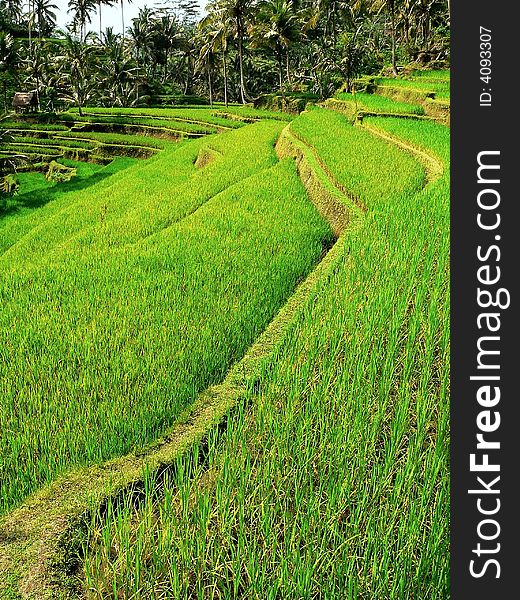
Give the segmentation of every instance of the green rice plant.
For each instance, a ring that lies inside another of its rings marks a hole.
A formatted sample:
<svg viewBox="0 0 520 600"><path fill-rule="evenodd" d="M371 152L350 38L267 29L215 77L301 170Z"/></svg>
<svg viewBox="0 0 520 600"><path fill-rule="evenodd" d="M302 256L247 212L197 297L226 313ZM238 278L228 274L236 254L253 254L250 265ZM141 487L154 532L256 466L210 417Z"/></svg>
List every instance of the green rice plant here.
<svg viewBox="0 0 520 600"><path fill-rule="evenodd" d="M450 159L450 129L435 122L425 122L418 126L416 122L397 118L387 117L383 118L379 117L367 117L364 122L377 128L385 131L396 137L404 140L423 150L432 152L436 155L447 165Z"/></svg>
<svg viewBox="0 0 520 600"><path fill-rule="evenodd" d="M450 82L450 70L448 69L440 70L416 70L411 73L410 77L417 80L418 79L422 81L440 82L441 81L446 82Z"/></svg>
<svg viewBox="0 0 520 600"><path fill-rule="evenodd" d="M0 262L13 269L21 268L26 259L34 262L38 255L42 261L52 259L54 247L61 248L66 242L67 252L75 251L81 253L85 247L90 247L92 235L96 236L100 211L107 207L104 221L110 224L107 243L114 246L135 243L141 238L153 235L194 211L213 196L233 184L261 169L271 166L277 162L273 147L282 125L275 122L265 122L250 125L248 131L236 130L214 137L201 139L170 149L132 169L110 179L110 187L101 196L93 189L84 191L80 197L70 197L68 205L57 214L52 214L53 226L36 230L0 258ZM203 169L198 169L195 165L198 154L207 146L216 151L218 158ZM128 198L139 198L146 194L146 203L131 203Z"/></svg>
<svg viewBox="0 0 520 600"><path fill-rule="evenodd" d="M66 131L67 127L66 126L54 123L50 124L34 123L24 120L4 119L2 122L2 128L11 129L20 129L48 131L50 132L55 131Z"/></svg>
<svg viewBox="0 0 520 600"><path fill-rule="evenodd" d="M374 179L378 179L378 195L388 196L408 190L419 190L424 182L424 174L420 166L409 156L382 140L375 139L361 129L352 127L346 117L339 113L326 109L316 108L301 115L292 122L290 130L303 141L311 145L332 177L342 186L369 204L373 203ZM378 156L377 161L368 160L370 156Z"/></svg>
<svg viewBox="0 0 520 600"><path fill-rule="evenodd" d="M408 154L331 112L314 110L300 116L290 127L316 154L338 184L346 185L367 209L362 226L342 237L340 260L308 303L288 334L276 359L265 365L264 376L252 386L244 403L227 421L225 432L210 437L202 464L195 449L183 459L158 491L150 480L144 503L137 507L129 502L100 522L93 521L83 577L84 587L93 598L273 598L424 598L440 600L449 596L449 437L449 169L446 161L443 177L424 185L420 165ZM448 129L427 121L403 121L399 132L388 118L374 124L447 160Z"/></svg>
<svg viewBox="0 0 520 600"><path fill-rule="evenodd" d="M220 110L224 115L232 115L248 119L271 119L290 122L294 116L287 113L273 110L259 109L241 105L231 106L228 107L222 106Z"/></svg>
<svg viewBox="0 0 520 600"><path fill-rule="evenodd" d="M129 109L119 108L99 108L85 109L86 118L93 119L96 115L108 117L110 116L130 119L139 118L144 119L148 117L150 126L158 123L156 122L162 120L178 123L180 128L183 122L187 123L192 122L201 125L214 125L226 128L237 128L243 125L243 123L237 122L232 122L228 119L223 118L216 115L217 108L199 107L189 107L191 108L159 109L155 109L133 108ZM64 113L61 117L67 120L76 120L80 117L72 108L68 113Z"/></svg>
<svg viewBox="0 0 520 600"><path fill-rule="evenodd" d="M96 463L151 442L173 423L200 391L219 380L266 326L302 276L308 272L331 240L331 232L306 197L292 160L277 162L272 146L282 126L266 121L209 139L218 157L200 170L192 163L206 140L198 140L134 166L84 190L64 194L57 207L50 203L39 213L39 219L0 256L0 358L1 422L0 510L8 510L41 485L74 466Z"/></svg>
<svg viewBox="0 0 520 600"><path fill-rule="evenodd" d="M432 81L426 81L419 79L383 78L377 78L376 83L383 86L404 88L424 93L424 95L435 93L435 98L444 99L449 99L450 95L450 86L449 82L443 81L434 82Z"/></svg>
<svg viewBox="0 0 520 600"><path fill-rule="evenodd" d="M163 139L146 136L130 135L114 133L93 132L69 131L65 133L61 132L55 135L53 139L57 141L66 140L76 140L80 141L83 140L88 144L90 140L96 142L112 145L126 145L147 147L159 149L164 149L172 146L172 142Z"/></svg>
<svg viewBox="0 0 520 600"><path fill-rule="evenodd" d="M355 106L355 110L379 113L388 113L424 115L424 108L420 105L401 102L398 102L380 95L363 93L356 93L355 95L348 93L337 93L335 98Z"/></svg>
<svg viewBox="0 0 520 600"><path fill-rule="evenodd" d="M34 146L38 147L43 146L52 146L57 148L70 147L86 149L93 149L96 145L86 140L71 140L60 137L53 136L49 138L35 138L27 136L14 136L13 143L22 146Z"/></svg>
<svg viewBox="0 0 520 600"><path fill-rule="evenodd" d="M85 109L85 115L112 115L131 118L149 117L155 121L161 119L184 120L221 126L226 128L235 127L240 127L243 123L229 119L228 114L246 119L269 119L280 120L288 122L292 117L286 113L255 108L248 106L228 104L227 108L224 104L215 103L213 107L192 107L155 109L137 108L97 108ZM71 109L68 114L77 115L77 111Z"/></svg>
<svg viewBox="0 0 520 600"><path fill-rule="evenodd" d="M15 142L7 143L0 146L1 151L7 154L23 154L24 156L31 157L32 155L39 156L43 156L47 155L52 156L62 154L60 146L54 144L49 146L37 144L18 144Z"/></svg>
<svg viewBox="0 0 520 600"><path fill-rule="evenodd" d="M167 131L182 133L201 134L207 134L214 133L217 131L207 125L193 123L187 120L164 119L150 118L131 116L109 115L90 114L86 113L82 116L63 113L59 117L60 121L78 125L87 124L91 126L104 126L108 131L111 128L138 128L163 129Z"/></svg>

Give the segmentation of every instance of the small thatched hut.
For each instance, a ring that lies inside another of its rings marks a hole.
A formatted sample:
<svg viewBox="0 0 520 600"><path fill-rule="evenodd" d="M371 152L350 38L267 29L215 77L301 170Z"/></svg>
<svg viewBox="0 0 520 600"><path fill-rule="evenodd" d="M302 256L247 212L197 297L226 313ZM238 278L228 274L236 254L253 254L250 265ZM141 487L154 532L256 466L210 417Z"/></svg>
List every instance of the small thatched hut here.
<svg viewBox="0 0 520 600"><path fill-rule="evenodd" d="M30 92L16 92L13 98L12 105L16 112L16 113L20 113L33 111L37 110L37 97L36 92L32 91Z"/></svg>

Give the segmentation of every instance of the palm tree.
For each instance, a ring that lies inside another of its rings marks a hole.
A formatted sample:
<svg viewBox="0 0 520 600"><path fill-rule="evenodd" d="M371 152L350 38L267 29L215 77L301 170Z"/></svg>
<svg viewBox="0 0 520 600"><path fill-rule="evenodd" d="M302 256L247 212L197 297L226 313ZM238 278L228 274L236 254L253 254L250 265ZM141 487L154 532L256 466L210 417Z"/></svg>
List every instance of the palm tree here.
<svg viewBox="0 0 520 600"><path fill-rule="evenodd" d="M160 59L160 63L164 67L161 81L165 82L167 78L171 52L176 49L183 52L187 62L187 69L188 73L187 78L189 81L190 63L190 55L192 48L190 41L183 35L183 31L174 15L162 13L160 17L154 19L151 35L151 41L155 48L155 55Z"/></svg>
<svg viewBox="0 0 520 600"><path fill-rule="evenodd" d="M68 0L68 13L74 13L74 17L73 22L75 27L79 27L80 41L84 41L86 37L86 24L91 22L91 14L95 12L97 8L97 0Z"/></svg>
<svg viewBox="0 0 520 600"><path fill-rule="evenodd" d="M29 50L29 54L33 53L32 52L32 29L34 25L34 0L28 0L28 11L27 15L28 21L28 30Z"/></svg>
<svg viewBox="0 0 520 600"><path fill-rule="evenodd" d="M227 19L234 23L234 34L237 41L239 66L240 86L240 95L242 103L246 103L246 94L244 74L244 40L246 32L247 21L251 12L252 0L220 0L219 6Z"/></svg>
<svg viewBox="0 0 520 600"><path fill-rule="evenodd" d="M124 0L120 0L121 10L122 31L123 41L125 37L125 29L124 10ZM127 0L128 3L132 3L132 0Z"/></svg>
<svg viewBox="0 0 520 600"><path fill-rule="evenodd" d="M14 37L9 33L4 31L0 31L0 76L3 86L4 111L7 112L8 108L7 89L8 81L14 80L18 63L18 46Z"/></svg>
<svg viewBox="0 0 520 600"><path fill-rule="evenodd" d="M213 42L210 38L206 38L206 41L202 44L196 64L196 68L201 72L206 72L208 80L209 100L211 105L213 105L213 81L212 74L215 63L215 55Z"/></svg>
<svg viewBox="0 0 520 600"><path fill-rule="evenodd" d="M146 66L146 59L149 54L150 47L153 43L154 29L154 14L152 10L147 7L140 9L137 18L132 19L132 24L128 31L131 43L134 50L136 60L138 67Z"/></svg>
<svg viewBox="0 0 520 600"><path fill-rule="evenodd" d="M28 85L35 90L38 109L40 109L40 95L41 83L45 70L47 67L47 58L44 46L44 42L39 38L33 42L34 52L30 53L24 61L23 60L26 75L25 84Z"/></svg>
<svg viewBox="0 0 520 600"><path fill-rule="evenodd" d="M199 29L210 44L213 52L221 52L222 58L224 93L224 101L226 106L228 106L228 85L227 60L229 33L232 24L225 12L219 6L217 2L212 2L206 7L208 11L208 15L199 22Z"/></svg>
<svg viewBox="0 0 520 600"><path fill-rule="evenodd" d="M107 102L112 106L128 106L132 93L135 87L136 72L135 65L131 60L127 53L122 39L120 36L112 34L111 28L107 28L107 33L104 37L103 50L103 58L96 76L103 90L103 94L102 99Z"/></svg>
<svg viewBox="0 0 520 600"><path fill-rule="evenodd" d="M396 52L396 22L397 4L399 0L373 0L371 8L377 14L386 9L390 19L391 51L391 64L394 75L398 75Z"/></svg>
<svg viewBox="0 0 520 600"><path fill-rule="evenodd" d="M102 7L103 5L108 6L112 6L115 4L116 0L97 0L99 19L99 36L101 39L102 33Z"/></svg>
<svg viewBox="0 0 520 600"><path fill-rule="evenodd" d="M332 45L335 50L336 46L338 33L339 7L340 3L339 0L318 0L317 6L319 14L324 18L324 34L327 39L332 39Z"/></svg>
<svg viewBox="0 0 520 600"><path fill-rule="evenodd" d="M23 6L23 0L6 0L4 7L5 14L12 23L20 23L22 19L24 11Z"/></svg>
<svg viewBox="0 0 520 600"><path fill-rule="evenodd" d="M53 0L34 0L34 8L35 18L38 28L38 38L46 37L52 33L56 25L56 10L58 10L58 6L51 1Z"/></svg>
<svg viewBox="0 0 520 600"><path fill-rule="evenodd" d="M95 63L95 46L76 39L68 33L62 46L63 54L57 58L62 70L62 78L66 85L66 89L63 96L65 100L73 101L78 108L80 116L82 116L82 109L88 101L91 99L98 84L93 74L97 72L97 66Z"/></svg>
<svg viewBox="0 0 520 600"><path fill-rule="evenodd" d="M266 0L259 5L257 21L251 28L252 35L258 45L263 45L273 49L275 51L278 63L279 73L279 84L280 90L283 86L283 55L285 50L286 66L286 74L289 79L289 48L292 42L296 41L300 37L302 30L302 25L289 0Z"/></svg>

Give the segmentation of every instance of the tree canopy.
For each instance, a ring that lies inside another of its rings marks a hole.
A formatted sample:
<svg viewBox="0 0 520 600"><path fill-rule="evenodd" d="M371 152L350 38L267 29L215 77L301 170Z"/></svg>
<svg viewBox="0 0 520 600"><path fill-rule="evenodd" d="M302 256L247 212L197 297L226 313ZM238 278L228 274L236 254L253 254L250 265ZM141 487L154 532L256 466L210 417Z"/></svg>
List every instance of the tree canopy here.
<svg viewBox="0 0 520 600"><path fill-rule="evenodd" d="M66 32L56 28L56 5L53 0L0 0L0 81L4 111L8 111L13 91L36 91L40 108L50 111L72 102L81 108L86 103L115 106L157 103L161 99L183 94L202 96L208 100L248 102L262 94L278 91L285 93L308 93L327 96L346 83L347 89L358 74L379 72L386 64L397 74L400 65L415 61L425 64L449 61L449 2L438 0L210 0L202 17L194 0L176 0L157 8L144 7L130 23L124 22L124 5L131 0L68 0L69 21ZM104 6L120 3L124 34L117 34L102 27L102 11Z"/></svg>

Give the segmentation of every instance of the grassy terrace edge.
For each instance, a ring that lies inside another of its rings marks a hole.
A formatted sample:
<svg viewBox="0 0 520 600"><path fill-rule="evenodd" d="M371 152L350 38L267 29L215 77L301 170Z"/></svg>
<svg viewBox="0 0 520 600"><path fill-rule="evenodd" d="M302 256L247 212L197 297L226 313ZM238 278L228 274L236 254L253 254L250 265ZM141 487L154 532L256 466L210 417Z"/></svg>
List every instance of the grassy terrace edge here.
<svg viewBox="0 0 520 600"><path fill-rule="evenodd" d="M94 466L69 472L34 494L20 506L0 519L0 595L5 599L26 598L75 598L79 593L75 574L79 565L86 527L92 514L108 501L130 491L142 489L146 476L152 473L159 474L174 466L176 460L189 449L204 442L210 432L225 423L226 415L235 408L275 357L298 314L313 296L322 281L330 274L341 257L345 238L342 232L355 228L362 218L362 211L333 183L308 146L293 136L286 126L276 145L278 157L295 157L298 172L311 200L329 224L337 237L335 244L299 286L241 360L234 365L222 383L207 388L182 415L177 424L164 436L143 450Z"/></svg>

